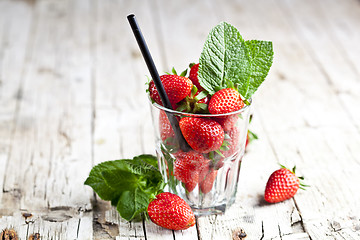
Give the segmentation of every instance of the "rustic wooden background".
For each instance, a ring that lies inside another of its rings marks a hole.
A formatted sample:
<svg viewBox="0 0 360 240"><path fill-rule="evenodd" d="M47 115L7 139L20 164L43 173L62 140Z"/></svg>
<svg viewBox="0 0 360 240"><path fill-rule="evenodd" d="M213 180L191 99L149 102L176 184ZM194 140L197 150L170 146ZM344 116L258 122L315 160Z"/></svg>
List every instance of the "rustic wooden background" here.
<svg viewBox="0 0 360 240"><path fill-rule="evenodd" d="M74 239L232 239L233 232L241 228L248 234L247 239L315 240L340 239L360 239L360 0L209 0L205 1L133 0L0 0L0 187L0 232L11 228L22 239ZM92 166L106 160L130 157L143 153L154 153L152 125L145 90L148 72L125 17L135 12L160 73L168 70L173 66L180 70L197 61L208 33L219 21L227 21L238 28L246 40L257 39L273 41L275 54L273 66L266 81L254 97L254 118L250 128L259 135L259 140L250 145L242 165L239 190L236 203L223 215L198 218L196 226L185 231L172 231L163 229L148 221L137 223L123 221L109 204L97 198L91 189L83 184ZM299 192L294 199L271 205L263 201L263 191L268 177L278 166L278 162L290 166L295 165L311 186L308 190Z"/></svg>

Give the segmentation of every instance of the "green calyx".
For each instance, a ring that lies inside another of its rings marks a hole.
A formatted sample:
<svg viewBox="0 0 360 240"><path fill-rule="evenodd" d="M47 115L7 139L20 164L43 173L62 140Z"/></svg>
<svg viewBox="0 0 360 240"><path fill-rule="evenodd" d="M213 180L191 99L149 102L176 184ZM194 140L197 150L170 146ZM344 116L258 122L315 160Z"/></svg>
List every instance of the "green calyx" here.
<svg viewBox="0 0 360 240"><path fill-rule="evenodd" d="M248 143L251 143L253 141L258 139L258 138L257 134L256 134L250 130L248 130Z"/></svg>
<svg viewBox="0 0 360 240"><path fill-rule="evenodd" d="M294 165L294 166L291 170L283 165L281 164L279 164L281 167L282 168L290 170L300 181L299 188L303 190L306 190L307 187L310 187L310 185L304 184L303 181L305 178L302 176L296 176L296 165Z"/></svg>
<svg viewBox="0 0 360 240"><path fill-rule="evenodd" d="M197 88L194 84L193 87L189 96L188 96L177 104L177 111L191 113L208 113L208 111L207 104L199 102L201 100L208 96L206 91L202 91L198 93L198 89Z"/></svg>
<svg viewBox="0 0 360 240"><path fill-rule="evenodd" d="M176 75L180 76L185 77L187 73L188 69L186 69L183 71L182 71L180 75L178 75L178 74L174 67L173 66L172 71L171 73L167 72L165 72L166 74L171 75Z"/></svg>

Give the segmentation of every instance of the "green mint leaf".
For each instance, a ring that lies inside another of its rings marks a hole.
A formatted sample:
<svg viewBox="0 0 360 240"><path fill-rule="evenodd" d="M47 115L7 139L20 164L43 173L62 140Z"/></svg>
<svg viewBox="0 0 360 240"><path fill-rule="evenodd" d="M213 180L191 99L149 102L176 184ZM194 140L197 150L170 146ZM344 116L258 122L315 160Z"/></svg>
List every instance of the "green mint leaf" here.
<svg viewBox="0 0 360 240"><path fill-rule="evenodd" d="M136 188L140 185L144 185L144 187L146 183L142 182L140 182L139 178L134 174L131 172L118 169L115 170L107 171L102 172L103 177L108 186L112 189L117 192L122 192L131 190Z"/></svg>
<svg viewBox="0 0 360 240"><path fill-rule="evenodd" d="M199 62L200 63L199 67L198 76L200 85L212 95L216 92L217 89L225 88L228 82L235 78L243 78L247 75L248 61L245 43L238 30L228 23L222 22L210 31L201 54Z"/></svg>
<svg viewBox="0 0 360 240"><path fill-rule="evenodd" d="M119 192L117 192L108 185L103 177L103 172L106 172L118 169L124 169L123 160L117 160L113 161L109 161L101 163L95 166L94 166L84 184L89 186L93 188L94 191L98 194L101 199L106 200L112 200L118 197L119 196Z"/></svg>
<svg viewBox="0 0 360 240"><path fill-rule="evenodd" d="M247 80L248 87L241 87L241 82L235 82L240 85L239 89L240 94L246 99L249 99L255 92L267 76L273 61L273 47L272 42L255 40L245 41L247 47L249 60L249 69L247 70L248 74Z"/></svg>
<svg viewBox="0 0 360 240"><path fill-rule="evenodd" d="M157 158L155 156L148 154L142 154L144 155L140 155L133 158L133 160L138 161L144 161L144 162L153 166L156 168L158 167L158 165Z"/></svg>
<svg viewBox="0 0 360 240"><path fill-rule="evenodd" d="M217 91L224 88L236 88L245 99L249 99L255 92L265 79L272 64L273 58L273 47L271 42L258 40L244 41L238 30L228 23L222 22L210 31L201 54L199 62L199 67L198 76L200 85L212 95Z"/></svg>
<svg viewBox="0 0 360 240"><path fill-rule="evenodd" d="M150 197L148 193L146 193L139 189L134 189L131 191L124 191L120 198L117 205L117 209L121 217L129 221L135 218L140 214L146 211L149 204L149 199Z"/></svg>
<svg viewBox="0 0 360 240"><path fill-rule="evenodd" d="M155 197L159 193L163 191L165 185L160 172L157 168L157 157L150 155L140 155L133 158L132 160L128 159L109 161L94 166L84 184L91 186L96 193L104 200L110 200L112 205L116 206L121 216L129 221L142 214L139 214L145 211L150 199Z"/></svg>

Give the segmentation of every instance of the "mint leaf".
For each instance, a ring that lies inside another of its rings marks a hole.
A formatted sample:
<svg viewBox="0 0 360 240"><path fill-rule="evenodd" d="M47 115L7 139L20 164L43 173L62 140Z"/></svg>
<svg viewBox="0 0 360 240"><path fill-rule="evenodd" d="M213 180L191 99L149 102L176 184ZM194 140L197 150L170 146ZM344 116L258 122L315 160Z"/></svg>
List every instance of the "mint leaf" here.
<svg viewBox="0 0 360 240"><path fill-rule="evenodd" d="M122 161L125 161L123 160L116 160L114 161L109 161L101 163L93 167L89 175L84 184L89 186L93 188L94 191L98 194L101 199L106 200L113 200L113 199L118 197L119 193L117 192L108 185L103 177L103 172L107 172L118 169L124 169L125 167Z"/></svg>
<svg viewBox="0 0 360 240"><path fill-rule="evenodd" d="M212 95L217 91L221 89L236 86L239 92L245 99L249 99L255 92L265 79L272 64L273 58L273 48L271 42L258 40L244 41L238 30L228 23L222 22L210 31L201 54L199 62L199 67L198 76L200 85Z"/></svg>
<svg viewBox="0 0 360 240"><path fill-rule="evenodd" d="M140 155L133 158L135 160L140 159L140 160L145 162L155 167L156 169L158 166L157 158L155 156L147 154L142 154L144 155Z"/></svg>
<svg viewBox="0 0 360 240"><path fill-rule="evenodd" d="M128 159L109 161L94 166L84 184L91 186L101 199L111 201L112 205L116 206L121 216L129 221L137 217L146 210L150 199L154 198L157 194L163 191L165 185L160 172L157 168L157 157L150 155L140 155L133 158L132 160Z"/></svg>
<svg viewBox="0 0 360 240"><path fill-rule="evenodd" d="M116 170L107 171L103 171L102 173L103 177L104 178L106 183L114 192L118 192L122 193L122 192L131 190L136 188L141 184L145 185L146 184L140 182L138 176L130 172L118 169L114 169Z"/></svg>
<svg viewBox="0 0 360 240"><path fill-rule="evenodd" d="M246 99L249 99L254 93L265 79L269 71L273 61L273 47L272 42L255 40L245 41L247 48L249 60L250 66L249 64L249 69L247 69L248 74L247 79L248 79L247 84L249 86L246 88L239 87L243 91L239 91L242 96ZM238 84L241 85L241 81L237 81Z"/></svg>
<svg viewBox="0 0 360 240"><path fill-rule="evenodd" d="M146 211L149 203L149 194L146 193L139 189L133 189L132 191L128 191L124 192L123 193L120 198L117 205L117 209L121 217L129 221L137 217L137 215L141 214L141 213Z"/></svg>
<svg viewBox="0 0 360 240"><path fill-rule="evenodd" d="M246 75L246 71L248 67L248 59L246 56L246 49L245 42L237 29L224 21L211 30L204 45L204 47L200 57L199 63L198 77L200 85L212 95L219 89L226 87L227 81L231 81L235 78L242 78Z"/></svg>

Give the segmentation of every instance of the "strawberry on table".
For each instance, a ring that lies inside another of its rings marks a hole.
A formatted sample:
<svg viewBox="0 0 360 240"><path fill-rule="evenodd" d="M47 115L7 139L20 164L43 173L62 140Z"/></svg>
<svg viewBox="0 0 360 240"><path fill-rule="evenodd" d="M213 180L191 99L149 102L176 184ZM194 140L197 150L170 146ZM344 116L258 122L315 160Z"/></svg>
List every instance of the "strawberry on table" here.
<svg viewBox="0 0 360 240"><path fill-rule="evenodd" d="M176 108L176 103L180 102L182 100L191 93L191 88L192 90L193 85L192 81L188 78L181 76L167 74L169 75L164 75L160 76L160 79L169 98L170 102L175 110ZM160 105L163 105L159 94L156 88L154 81L152 80L149 84L149 90L150 96L154 101Z"/></svg>
<svg viewBox="0 0 360 240"><path fill-rule="evenodd" d="M282 166L282 168L275 171L270 176L266 185L264 198L267 202L271 203L275 203L283 201L292 198L297 192L299 188L308 186L300 183L300 179L304 179L302 177L298 178L295 174L295 166L292 171Z"/></svg>
<svg viewBox="0 0 360 240"><path fill-rule="evenodd" d="M150 203L147 210L149 216L152 222L162 227L173 230L184 230L195 225L195 217L193 212L189 205L181 198L174 194L168 192L164 192L157 195L155 199L152 201Z"/></svg>
<svg viewBox="0 0 360 240"><path fill-rule="evenodd" d="M188 144L196 151L202 153L208 153L212 151L218 150L221 146L223 142L224 138L224 132L220 124L214 120L206 118L184 117L179 121L180 128L183 135Z"/></svg>

